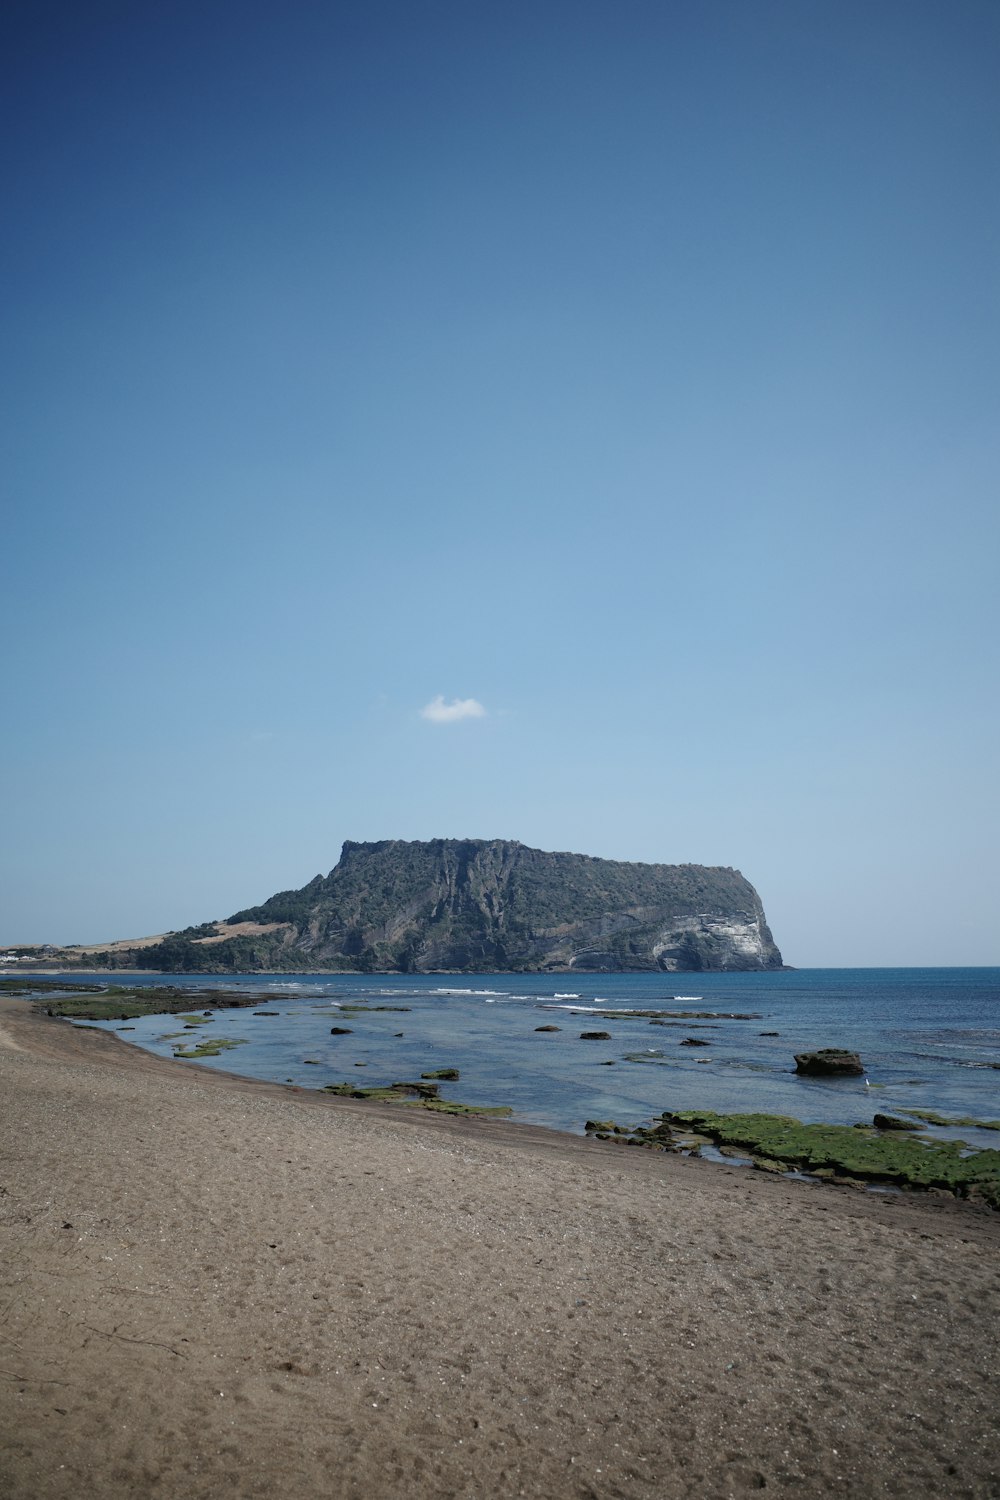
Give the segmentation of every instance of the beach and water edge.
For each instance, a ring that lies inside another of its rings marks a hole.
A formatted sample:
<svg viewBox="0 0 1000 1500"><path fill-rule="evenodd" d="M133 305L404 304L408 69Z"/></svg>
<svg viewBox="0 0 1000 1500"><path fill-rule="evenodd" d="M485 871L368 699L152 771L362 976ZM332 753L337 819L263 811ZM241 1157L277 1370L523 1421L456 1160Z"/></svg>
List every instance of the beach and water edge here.
<svg viewBox="0 0 1000 1500"><path fill-rule="evenodd" d="M1000 1218L944 1195L872 1194L789 1181L730 1165L614 1146L534 1126L400 1111L155 1057L101 1031L78 1029L10 998L0 1001L1 1218L5 1247L0 1329L0 1491L16 1500L30 1497L236 1494L596 1497L715 1496L777 1490L807 1495L1000 1495L996 1437Z"/></svg>

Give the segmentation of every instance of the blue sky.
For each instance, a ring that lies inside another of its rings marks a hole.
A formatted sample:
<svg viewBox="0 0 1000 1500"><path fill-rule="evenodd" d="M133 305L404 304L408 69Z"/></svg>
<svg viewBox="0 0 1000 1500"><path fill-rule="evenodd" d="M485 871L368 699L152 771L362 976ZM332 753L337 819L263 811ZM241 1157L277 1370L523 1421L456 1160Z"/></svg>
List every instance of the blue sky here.
<svg viewBox="0 0 1000 1500"><path fill-rule="evenodd" d="M787 961L799 965L1000 963L997 891L1000 10L992 0L908 0L359 4L216 0L154 6L12 0L2 19L3 290L2 849L0 941L101 941L217 918L333 867L343 838L503 837L614 858L736 865L757 885ZM436 701L477 703L482 713L422 715Z"/></svg>

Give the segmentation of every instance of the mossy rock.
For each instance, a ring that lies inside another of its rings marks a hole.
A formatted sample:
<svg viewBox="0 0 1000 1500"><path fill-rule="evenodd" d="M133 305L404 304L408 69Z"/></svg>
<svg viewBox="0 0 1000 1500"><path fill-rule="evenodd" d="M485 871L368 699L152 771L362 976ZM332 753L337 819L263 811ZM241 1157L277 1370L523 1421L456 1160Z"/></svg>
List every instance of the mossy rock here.
<svg viewBox="0 0 1000 1500"><path fill-rule="evenodd" d="M995 1206L1000 1206L1000 1151L991 1149L971 1153L962 1141L933 1142L907 1132L877 1131L872 1127L802 1123L793 1117L759 1114L729 1115L700 1111L665 1112L662 1123L675 1133L685 1128L702 1132L718 1144L741 1146L761 1157L815 1174L819 1168L833 1169L838 1175L865 1181L921 1188L936 1187L963 1197L973 1190Z"/></svg>
<svg viewBox="0 0 1000 1500"><path fill-rule="evenodd" d="M392 1083L392 1089L402 1094L413 1095L422 1099L436 1099L439 1094L439 1088L436 1083L420 1081L401 1081Z"/></svg>
<svg viewBox="0 0 1000 1500"><path fill-rule="evenodd" d="M988 1120L965 1116L947 1116L931 1110L921 1110L908 1109L899 1111L900 1113L934 1126L943 1127L954 1127L975 1128L993 1131L1000 1131L1000 1120Z"/></svg>
<svg viewBox="0 0 1000 1500"><path fill-rule="evenodd" d="M243 1045L246 1039L233 1039L214 1037L191 1047L179 1047L174 1049L173 1056L178 1059L193 1060L220 1055L224 1051Z"/></svg>
<svg viewBox="0 0 1000 1500"><path fill-rule="evenodd" d="M390 1102L399 1102L403 1097L400 1092L392 1088L384 1086L374 1086L368 1087L349 1084L345 1082L341 1084L332 1084L324 1086L323 1091L334 1095L362 1100L372 1100Z"/></svg>
<svg viewBox="0 0 1000 1500"><path fill-rule="evenodd" d="M262 1003L264 996L243 991L204 991L172 985L134 986L52 983L45 985L33 980L27 993L35 994L44 988L45 992L60 991L60 997L51 999L44 1008L48 1014L74 1020L130 1020L150 1015L181 1014L185 1005L209 1001L218 1009L243 1008ZM191 1025L216 1019L210 1015L184 1014L183 1019Z"/></svg>
<svg viewBox="0 0 1000 1500"><path fill-rule="evenodd" d="M447 1067L442 1069L426 1072L421 1074L421 1080L427 1080L456 1081L460 1079L460 1069L452 1067Z"/></svg>

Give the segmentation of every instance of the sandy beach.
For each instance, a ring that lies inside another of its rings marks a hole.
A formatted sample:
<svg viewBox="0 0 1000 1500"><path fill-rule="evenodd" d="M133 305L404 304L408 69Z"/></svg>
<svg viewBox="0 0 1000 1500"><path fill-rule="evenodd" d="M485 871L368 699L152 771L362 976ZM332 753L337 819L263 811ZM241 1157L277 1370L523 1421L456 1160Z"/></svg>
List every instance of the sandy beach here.
<svg viewBox="0 0 1000 1500"><path fill-rule="evenodd" d="M809 1496L1000 1496L1000 1216L938 1196L870 1195L492 1121L455 1120L259 1084L143 1053L102 1032L76 1029L7 999L0 1004L0 1491L9 1500L116 1496L475 1497L600 1500L738 1496L761 1491Z"/></svg>

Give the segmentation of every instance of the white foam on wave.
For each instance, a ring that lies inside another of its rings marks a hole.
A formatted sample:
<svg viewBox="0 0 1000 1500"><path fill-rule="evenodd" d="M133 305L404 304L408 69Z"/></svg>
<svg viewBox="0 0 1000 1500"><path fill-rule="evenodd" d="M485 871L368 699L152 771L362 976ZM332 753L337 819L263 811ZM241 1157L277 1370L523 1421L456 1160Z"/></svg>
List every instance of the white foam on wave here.
<svg viewBox="0 0 1000 1500"><path fill-rule="evenodd" d="M700 1001L704 998L702 996L682 995L675 995L671 998L675 1001L680 1001L689 1002Z"/></svg>
<svg viewBox="0 0 1000 1500"><path fill-rule="evenodd" d="M507 997L508 992L500 992L488 989L450 988L441 987L429 992L434 995L457 997L484 997L503 998Z"/></svg>
<svg viewBox="0 0 1000 1500"><path fill-rule="evenodd" d="M576 1000L580 999L580 994L571 992L565 993L556 992L554 996L555 1000Z"/></svg>
<svg viewBox="0 0 1000 1500"><path fill-rule="evenodd" d="M541 1004L539 1008L548 1009L556 1009L565 1010L575 1014L593 1013L600 1014L605 1007L601 1007L589 1005L571 1004L549 1002Z"/></svg>

